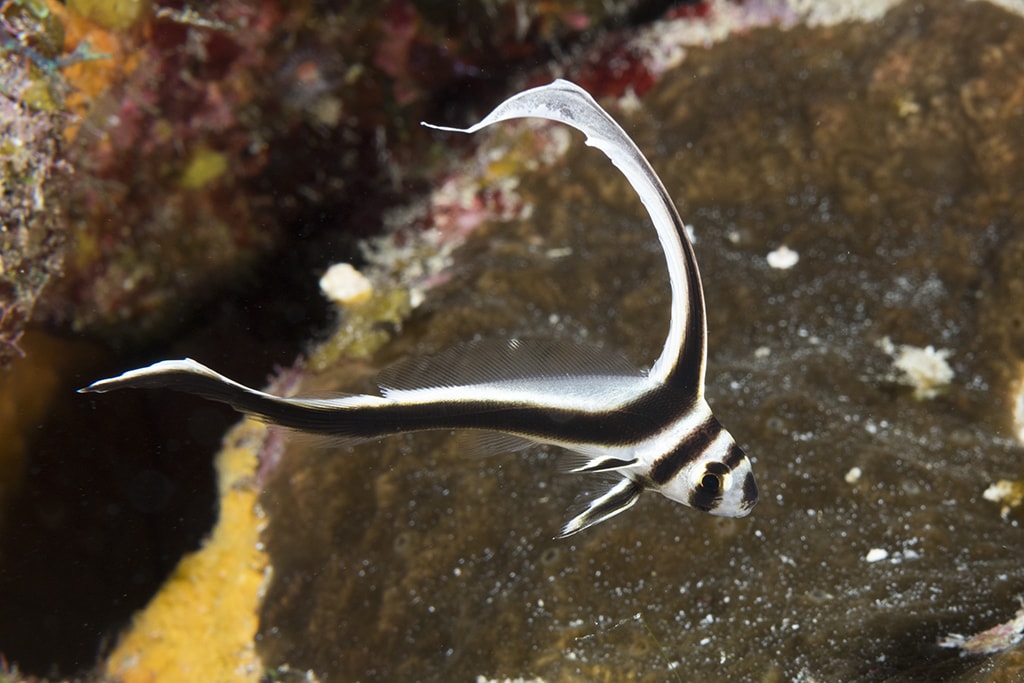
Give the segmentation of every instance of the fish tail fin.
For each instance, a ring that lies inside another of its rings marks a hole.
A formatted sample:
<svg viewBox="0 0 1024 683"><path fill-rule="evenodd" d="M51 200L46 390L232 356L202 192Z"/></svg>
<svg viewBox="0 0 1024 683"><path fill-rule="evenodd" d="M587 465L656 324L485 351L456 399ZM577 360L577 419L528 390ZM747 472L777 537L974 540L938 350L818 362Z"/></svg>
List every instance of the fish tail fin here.
<svg viewBox="0 0 1024 683"><path fill-rule="evenodd" d="M637 501L644 487L639 481L629 477L608 478L609 486L596 489L592 495L584 495L583 500L568 511L574 516L563 526L558 538L564 538L577 533L617 515L633 506Z"/></svg>
<svg viewBox="0 0 1024 683"><path fill-rule="evenodd" d="M160 361L149 366L127 371L116 377L98 380L78 390L78 393L104 393L126 388L168 388L190 393L194 393L225 402L234 397L239 391L248 392L252 391L203 365L189 358L179 360Z"/></svg>
<svg viewBox="0 0 1024 683"><path fill-rule="evenodd" d="M352 427L358 412L343 410L387 403L384 398L365 395L342 395L331 398L283 398L247 387L226 377L191 359L162 361L146 367L128 371L116 377L99 380L77 391L81 393L101 393L128 388L165 388L196 395L227 404L237 410L262 420L288 428L339 437L357 437Z"/></svg>

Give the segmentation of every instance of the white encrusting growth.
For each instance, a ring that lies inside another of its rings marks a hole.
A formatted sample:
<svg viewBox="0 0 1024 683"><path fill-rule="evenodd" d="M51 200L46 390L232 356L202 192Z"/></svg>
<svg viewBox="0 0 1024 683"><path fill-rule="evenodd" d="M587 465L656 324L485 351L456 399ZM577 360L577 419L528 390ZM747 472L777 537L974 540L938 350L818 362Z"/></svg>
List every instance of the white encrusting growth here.
<svg viewBox="0 0 1024 683"><path fill-rule="evenodd" d="M887 336L879 342L879 348L893 356L893 366L899 373L894 379L913 388L915 398L922 400L937 397L952 381L955 374L947 359L952 355L952 351L944 349L936 349L930 345L922 348L909 345L901 345L897 348Z"/></svg>
<svg viewBox="0 0 1024 683"><path fill-rule="evenodd" d="M790 269L798 263L799 259L799 254L795 251L784 245L767 254L766 259L768 264L771 268L783 270Z"/></svg>
<svg viewBox="0 0 1024 683"><path fill-rule="evenodd" d="M360 303L369 299L373 292L373 285L365 276L348 263L340 263L331 266L319 280L319 286L323 294L332 301L341 305L350 305Z"/></svg>
<svg viewBox="0 0 1024 683"><path fill-rule="evenodd" d="M1013 481L1004 479L998 481L987 488L983 493L983 498L990 501L1001 504L1000 515L1004 520L1008 519L1011 510L1021 505L1024 501L1024 480Z"/></svg>
<svg viewBox="0 0 1024 683"><path fill-rule="evenodd" d="M849 0L788 0L788 6L795 12L803 17L808 26L831 26L839 23L853 21L875 21L881 17L900 1L898 0L861 0L857 2L849 2Z"/></svg>

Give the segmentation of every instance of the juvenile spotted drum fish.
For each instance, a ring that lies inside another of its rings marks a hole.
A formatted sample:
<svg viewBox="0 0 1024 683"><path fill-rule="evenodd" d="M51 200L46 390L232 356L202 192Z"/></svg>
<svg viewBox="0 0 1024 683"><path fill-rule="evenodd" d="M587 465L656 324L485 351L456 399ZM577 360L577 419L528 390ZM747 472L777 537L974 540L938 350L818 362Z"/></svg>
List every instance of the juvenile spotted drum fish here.
<svg viewBox="0 0 1024 683"><path fill-rule="evenodd" d="M91 384L80 391L103 392L122 388L165 387L220 401L275 425L355 441L425 430L473 430L495 449L512 450L530 443L552 444L567 450L565 471L598 475L597 486L561 530L561 537L572 535L633 507L644 490L651 489L674 501L711 514L729 517L746 517L758 500L758 491L747 456L714 417L704 397L706 354L705 303L695 255L683 224L662 182L634 142L586 91L564 79L511 96L477 124L465 129L430 126L439 130L472 133L497 122L533 116L566 124L586 134L587 144L600 149L627 178L648 211L666 258L671 292L669 331L661 353L648 372L636 371L623 361L604 358L599 352L558 343L529 343L521 340L463 345L437 356L406 361L383 371L379 379L380 395L346 395L329 398L283 398L243 386L190 359L165 361Z"/></svg>

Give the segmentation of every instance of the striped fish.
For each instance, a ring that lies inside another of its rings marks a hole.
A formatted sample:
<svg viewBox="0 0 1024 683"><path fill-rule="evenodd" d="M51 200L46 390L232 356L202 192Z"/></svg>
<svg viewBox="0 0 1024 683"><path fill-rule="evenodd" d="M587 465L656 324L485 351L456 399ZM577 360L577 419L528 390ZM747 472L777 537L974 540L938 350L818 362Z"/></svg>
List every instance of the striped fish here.
<svg viewBox="0 0 1024 683"><path fill-rule="evenodd" d="M564 123L585 133L588 144L605 152L638 193L651 218L667 260L672 299L668 334L661 354L646 373L596 351L553 342L510 341L462 345L437 356L406 361L385 370L379 378L380 395L346 395L329 398L281 398L239 384L190 359L165 361L91 384L80 391L101 392L123 388L160 387L206 396L276 425L351 441L371 440L399 433L429 430L470 430L484 450L514 450L532 443L551 444L567 450L564 471L596 475L597 486L561 530L560 537L572 535L629 509L648 488L689 507L716 515L734 517L747 516L758 500L758 491L748 458L712 413L704 398L706 355L706 318L702 288L694 253L683 224L665 188L639 148L587 92L568 81L560 80L510 97L476 125L464 129L430 126L441 130L472 133L499 121L533 116Z"/></svg>

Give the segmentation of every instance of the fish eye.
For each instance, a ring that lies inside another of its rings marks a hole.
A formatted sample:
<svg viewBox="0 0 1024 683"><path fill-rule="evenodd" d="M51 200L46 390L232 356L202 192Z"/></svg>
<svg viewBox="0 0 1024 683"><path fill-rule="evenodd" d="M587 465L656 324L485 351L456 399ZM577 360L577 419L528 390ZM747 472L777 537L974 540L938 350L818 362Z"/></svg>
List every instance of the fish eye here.
<svg viewBox="0 0 1024 683"><path fill-rule="evenodd" d="M723 487L722 475L709 472L705 472L700 479L699 486L709 493L714 494L718 493Z"/></svg>
<svg viewBox="0 0 1024 683"><path fill-rule="evenodd" d="M705 494L715 496L720 495L731 486L731 480L732 476L728 466L720 462L710 462L705 466L705 470L700 475L696 482L697 487L701 489Z"/></svg>

